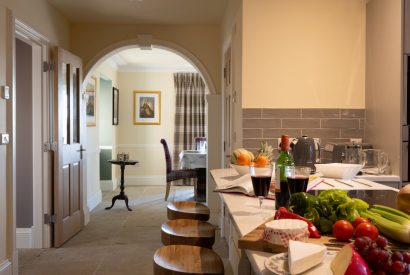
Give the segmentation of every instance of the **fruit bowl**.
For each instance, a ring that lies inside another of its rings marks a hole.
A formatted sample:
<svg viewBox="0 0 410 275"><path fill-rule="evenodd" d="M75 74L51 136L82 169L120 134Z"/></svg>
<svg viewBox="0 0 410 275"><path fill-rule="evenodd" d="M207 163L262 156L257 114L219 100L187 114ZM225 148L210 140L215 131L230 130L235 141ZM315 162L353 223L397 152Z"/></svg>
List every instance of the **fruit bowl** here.
<svg viewBox="0 0 410 275"><path fill-rule="evenodd" d="M334 163L329 163L327 164L315 164L318 173L320 173L325 177L333 178L346 179L350 179L354 178L357 174L363 167L364 166L360 164L356 164Z"/></svg>
<svg viewBox="0 0 410 275"><path fill-rule="evenodd" d="M247 165L241 165L231 164L231 167L234 168L239 175L244 175L249 173L249 166Z"/></svg>

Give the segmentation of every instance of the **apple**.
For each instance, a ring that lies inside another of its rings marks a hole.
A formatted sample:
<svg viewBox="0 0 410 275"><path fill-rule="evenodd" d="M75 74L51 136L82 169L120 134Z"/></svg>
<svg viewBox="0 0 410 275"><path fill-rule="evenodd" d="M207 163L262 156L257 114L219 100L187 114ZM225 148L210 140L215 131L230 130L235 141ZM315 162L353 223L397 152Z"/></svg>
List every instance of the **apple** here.
<svg viewBox="0 0 410 275"><path fill-rule="evenodd" d="M348 245L343 246L331 263L331 269L334 275L370 275L371 271L366 263L360 255L354 248L351 244L346 244Z"/></svg>

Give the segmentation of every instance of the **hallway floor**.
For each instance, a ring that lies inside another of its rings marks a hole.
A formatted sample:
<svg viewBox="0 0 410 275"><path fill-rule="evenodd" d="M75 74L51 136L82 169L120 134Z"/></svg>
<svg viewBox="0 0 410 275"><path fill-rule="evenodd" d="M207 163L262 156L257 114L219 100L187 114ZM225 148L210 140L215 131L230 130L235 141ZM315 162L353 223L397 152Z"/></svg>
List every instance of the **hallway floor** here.
<svg viewBox="0 0 410 275"><path fill-rule="evenodd" d="M85 228L60 248L44 249L19 249L19 274L26 275L73 275L138 274L145 275L152 274L153 265L152 258L155 250L162 246L160 228L161 224L167 220L166 213L166 203L164 199L165 186L127 186L125 191L130 200L129 205L134 211L127 211L124 201L117 201L111 210L105 210L104 208L111 205L111 198L119 193L119 190L103 193L103 202L90 213L90 222ZM169 200L193 200L193 187L179 187L173 186L170 193ZM219 239L220 231L216 230L216 243L213 248L221 257L225 264L225 274L232 274L227 265L228 249L225 240Z"/></svg>

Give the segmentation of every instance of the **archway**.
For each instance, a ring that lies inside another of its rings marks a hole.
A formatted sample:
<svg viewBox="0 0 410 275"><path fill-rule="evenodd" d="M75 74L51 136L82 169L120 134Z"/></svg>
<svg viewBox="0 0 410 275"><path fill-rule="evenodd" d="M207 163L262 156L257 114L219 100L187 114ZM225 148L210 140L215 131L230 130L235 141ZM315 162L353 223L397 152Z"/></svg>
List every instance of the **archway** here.
<svg viewBox="0 0 410 275"><path fill-rule="evenodd" d="M174 53L180 56L189 62L200 74L204 80L210 95L216 95L216 91L215 86L210 76L205 67L192 53L188 51L176 44L160 40L154 39L151 37L142 37L140 36L136 39L131 39L127 40L111 45L103 50L97 53L88 63L84 65L84 80L90 77L93 72L108 58L113 55L124 50L132 48L152 48L150 47L156 48L163 49ZM208 135L212 135L212 132L208 132ZM212 128L209 128L209 131L212 131Z"/></svg>

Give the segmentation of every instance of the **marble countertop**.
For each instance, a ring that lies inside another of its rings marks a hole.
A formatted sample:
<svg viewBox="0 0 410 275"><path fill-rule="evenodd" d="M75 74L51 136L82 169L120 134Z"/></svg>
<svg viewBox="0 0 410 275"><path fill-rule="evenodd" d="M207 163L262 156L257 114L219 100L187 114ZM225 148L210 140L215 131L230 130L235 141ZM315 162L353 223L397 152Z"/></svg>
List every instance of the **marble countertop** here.
<svg viewBox="0 0 410 275"><path fill-rule="evenodd" d="M258 199L240 194L224 193L220 193L220 195L224 201L227 208L232 218L235 227L241 238L242 237L264 222L268 215L274 216L275 211L275 201L267 199L263 200L263 205L262 212L263 216L258 214L259 208ZM345 185L332 179L324 179L330 183L334 184L336 188L347 190L389 190L398 191L396 189L364 179L360 179L358 180L371 185L371 187L352 181L346 181L346 183L354 185L352 187ZM272 274L264 267L264 261L273 254L270 253L260 252L245 250L254 271L258 274ZM217 169L211 170L211 174L217 186L225 186L239 176L234 169ZM312 186L318 182L314 180L308 188L315 190L324 190L330 188L334 188L323 184L319 184L312 188Z"/></svg>

